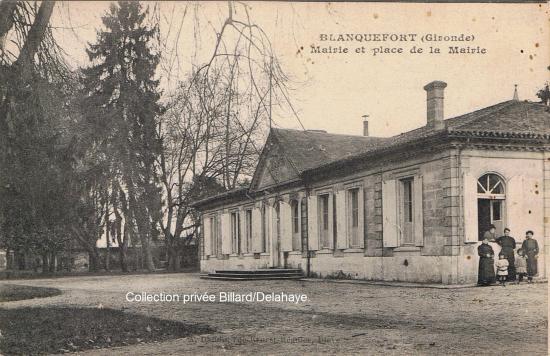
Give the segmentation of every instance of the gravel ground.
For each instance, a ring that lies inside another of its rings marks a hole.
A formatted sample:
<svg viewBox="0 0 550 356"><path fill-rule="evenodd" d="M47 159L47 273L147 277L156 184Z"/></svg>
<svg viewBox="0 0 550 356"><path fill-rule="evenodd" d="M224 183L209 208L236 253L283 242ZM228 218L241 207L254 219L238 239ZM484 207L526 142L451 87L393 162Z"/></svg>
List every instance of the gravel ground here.
<svg viewBox="0 0 550 356"><path fill-rule="evenodd" d="M308 354L329 353L347 354L358 353L403 355L408 354L482 354L501 355L516 354L547 355L548 320L547 315L547 284L497 286L480 288L441 289L397 287L325 282L286 281L216 281L199 279L197 274L162 274L102 277L82 277L4 282L37 286L57 287L63 291L62 295L48 298L0 303L0 308L49 305L66 306L108 307L165 319L208 324L218 330L214 334L177 339L163 342L89 351L80 354L200 354L217 354L221 352L240 354ZM130 291L135 292L188 294L230 292L242 293L251 292L300 293L308 295L307 302L298 304L270 302L257 303L181 302L128 302L125 295Z"/></svg>

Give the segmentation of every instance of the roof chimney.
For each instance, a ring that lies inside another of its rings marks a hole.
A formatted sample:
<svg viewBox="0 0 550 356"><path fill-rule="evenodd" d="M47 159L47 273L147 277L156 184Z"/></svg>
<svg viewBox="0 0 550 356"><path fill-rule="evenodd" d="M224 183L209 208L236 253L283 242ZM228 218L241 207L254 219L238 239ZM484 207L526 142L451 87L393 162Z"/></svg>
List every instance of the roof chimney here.
<svg viewBox="0 0 550 356"><path fill-rule="evenodd" d="M519 86L516 84L514 85L514 89L513 100L515 101L519 101L519 97L517 87Z"/></svg>
<svg viewBox="0 0 550 356"><path fill-rule="evenodd" d="M444 90L448 84L442 81L433 81L424 86L424 90L426 90L427 94L427 125L436 128L444 128Z"/></svg>
<svg viewBox="0 0 550 356"><path fill-rule="evenodd" d="M368 123L368 119L369 115L363 115L363 136L367 137L368 135L369 137Z"/></svg>

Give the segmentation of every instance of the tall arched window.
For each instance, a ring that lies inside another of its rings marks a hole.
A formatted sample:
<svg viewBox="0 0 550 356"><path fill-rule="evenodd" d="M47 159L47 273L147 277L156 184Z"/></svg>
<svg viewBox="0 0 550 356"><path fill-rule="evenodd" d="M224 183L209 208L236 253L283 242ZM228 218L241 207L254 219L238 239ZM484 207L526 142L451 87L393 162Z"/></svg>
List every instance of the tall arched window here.
<svg viewBox="0 0 550 356"><path fill-rule="evenodd" d="M493 224L495 226L497 234L502 234L506 223L505 208L506 188L504 179L496 173L486 173L479 178L477 184L477 202L478 228L479 240L483 239L486 231L490 229Z"/></svg>

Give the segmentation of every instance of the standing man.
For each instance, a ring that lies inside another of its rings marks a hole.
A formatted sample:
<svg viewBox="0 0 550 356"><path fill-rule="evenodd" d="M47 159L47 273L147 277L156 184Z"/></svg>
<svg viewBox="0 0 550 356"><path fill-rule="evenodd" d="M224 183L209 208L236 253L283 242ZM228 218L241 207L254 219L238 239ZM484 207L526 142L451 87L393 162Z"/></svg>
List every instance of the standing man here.
<svg viewBox="0 0 550 356"><path fill-rule="evenodd" d="M515 252L516 242L514 238L510 236L510 229L505 227L504 231L504 235L497 238L496 241L501 248L500 254L503 254L508 261L509 265L508 270L507 281L513 281L516 279L515 260Z"/></svg>
<svg viewBox="0 0 550 356"><path fill-rule="evenodd" d="M527 267L528 283L532 283L533 277L537 275L538 272L537 267L537 261L538 257L539 249L537 241L533 237L534 233L530 229L526 233L526 239L523 241L522 248L524 252L527 259Z"/></svg>

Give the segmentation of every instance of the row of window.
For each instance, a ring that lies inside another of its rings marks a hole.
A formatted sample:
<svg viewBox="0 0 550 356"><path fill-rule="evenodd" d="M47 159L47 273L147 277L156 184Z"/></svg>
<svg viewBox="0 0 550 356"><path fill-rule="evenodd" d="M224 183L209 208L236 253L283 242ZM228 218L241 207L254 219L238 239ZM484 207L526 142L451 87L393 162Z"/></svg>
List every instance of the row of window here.
<svg viewBox="0 0 550 356"><path fill-rule="evenodd" d="M291 200L289 204L278 202L272 207L264 203L260 209L250 207L224 214L207 216L204 221L205 255L219 255L223 253L237 253L268 252L272 249L279 249L281 240L285 239L284 251L300 251L330 249L363 248L364 242L363 192L361 187L350 187L346 190L335 192L318 192L317 195ZM423 220L423 187L421 175L412 175L382 181L382 217L383 247L416 246L423 246L424 241ZM503 221L503 203L506 191L504 180L496 174L488 173L476 179L472 188L477 189L477 205L465 209L467 213L466 219L470 219L473 231L466 232L468 241L477 241L477 229L481 233L485 231L488 224ZM223 241L223 249L221 235L230 235L230 241ZM470 217L469 211L475 211L474 219ZM270 208L274 213L272 222ZM278 242L273 245L269 242Z"/></svg>
<svg viewBox="0 0 550 356"><path fill-rule="evenodd" d="M339 217L337 213L339 208L337 202L336 195L327 193L316 196L317 204L317 214L318 234L321 248L327 249L335 247L338 233L337 223L339 218L347 219L347 237L350 247L360 247L363 234L359 225L360 218L359 208L360 204L359 200L360 192L359 188L353 188L346 191L346 200L345 215ZM267 212L267 205L263 204L260 210L260 214L256 218L260 218L260 242L259 251L253 249L253 230L254 208L249 208L239 211L230 211L230 219L231 253L236 254L259 252L270 252L268 233L269 218ZM280 235L283 230L280 224L288 224L290 233L292 237L292 251L307 251L307 245L309 229L308 223L308 198L304 197L300 199L294 199L290 201L290 221L282 221L281 216L281 202L277 202L274 207L275 215L274 238L282 239ZM210 244L208 254L218 256L221 252L221 241L222 229L220 215L212 215L205 220L207 234ZM241 214L244 214L244 220L241 220Z"/></svg>

